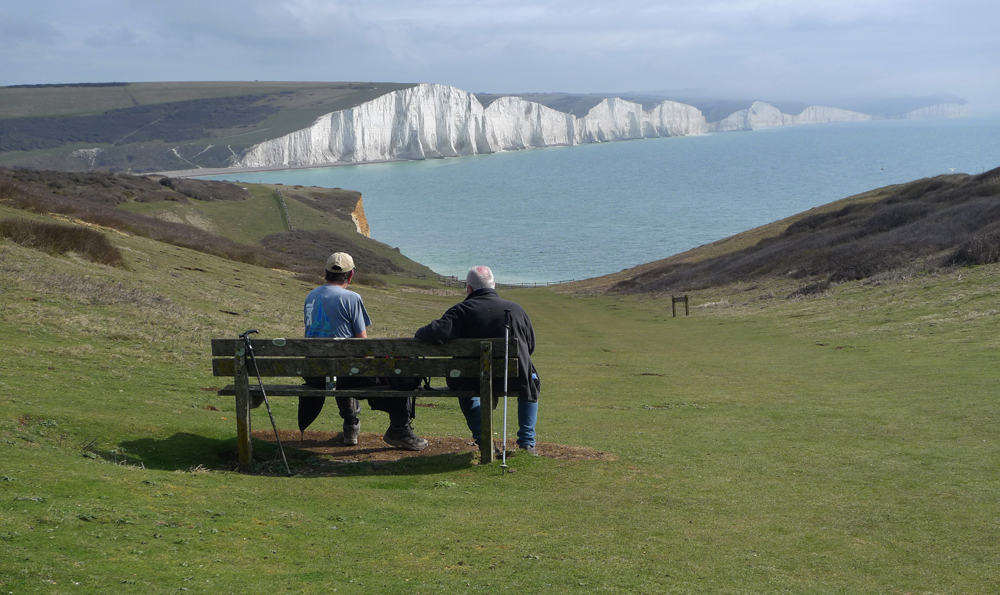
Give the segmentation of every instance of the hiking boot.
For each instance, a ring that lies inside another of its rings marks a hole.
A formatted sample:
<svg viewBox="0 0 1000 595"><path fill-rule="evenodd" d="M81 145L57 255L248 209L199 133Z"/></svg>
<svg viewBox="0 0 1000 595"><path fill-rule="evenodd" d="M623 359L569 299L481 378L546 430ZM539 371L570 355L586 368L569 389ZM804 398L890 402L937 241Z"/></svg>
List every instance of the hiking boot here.
<svg viewBox="0 0 1000 595"><path fill-rule="evenodd" d="M521 453L525 453L534 456L539 456L534 445L518 445L518 448Z"/></svg>
<svg viewBox="0 0 1000 595"><path fill-rule="evenodd" d="M384 441L390 445L406 450L415 451L420 451L426 448L429 444L427 440L421 438L415 434L409 424L401 427L396 427L390 426L384 436Z"/></svg>
<svg viewBox="0 0 1000 595"><path fill-rule="evenodd" d="M350 424L345 420L343 427L343 431L342 435L343 439L343 444L346 446L351 446L358 445L360 429L360 423Z"/></svg>

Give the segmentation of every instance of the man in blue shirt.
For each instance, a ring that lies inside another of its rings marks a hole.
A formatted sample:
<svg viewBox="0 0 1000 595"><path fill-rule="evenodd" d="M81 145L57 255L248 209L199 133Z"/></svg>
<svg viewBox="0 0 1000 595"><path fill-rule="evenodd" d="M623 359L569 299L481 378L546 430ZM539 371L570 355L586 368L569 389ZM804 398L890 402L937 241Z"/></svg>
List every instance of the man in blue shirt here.
<svg viewBox="0 0 1000 595"><path fill-rule="evenodd" d="M347 289L355 274L353 258L347 253L339 252L331 255L326 262L325 284L311 291L306 298L303 312L306 337L368 338L366 328L372 324L360 295ZM386 443L408 450L419 451L427 447L428 442L415 434L410 425L413 418L413 399L398 397L368 398L370 408L387 412L390 418L390 426L383 437ZM345 445L357 445L360 432L360 406L357 399L337 396L336 400L343 420L343 439ZM299 423L301 431L313 420L322 407L325 397L300 397L299 412ZM376 385L378 379L343 377L337 379L336 389L357 388ZM326 389L326 379L322 377L304 377L306 385Z"/></svg>

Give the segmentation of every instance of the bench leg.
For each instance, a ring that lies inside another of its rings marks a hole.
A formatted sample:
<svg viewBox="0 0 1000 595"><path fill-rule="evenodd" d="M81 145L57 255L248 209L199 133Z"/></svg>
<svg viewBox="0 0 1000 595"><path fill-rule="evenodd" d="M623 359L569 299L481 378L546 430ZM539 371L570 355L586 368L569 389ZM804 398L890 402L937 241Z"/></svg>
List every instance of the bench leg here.
<svg viewBox="0 0 1000 595"><path fill-rule="evenodd" d="M251 406L249 391L248 372L246 366L246 359L242 345L236 353L236 369L234 380L237 436L239 455L239 467L241 472L250 472L252 465L251 422L250 412Z"/></svg>
<svg viewBox="0 0 1000 595"><path fill-rule="evenodd" d="M486 464L490 463L494 460L493 425L492 364L492 343L483 341L481 345L480 405L481 417L480 451L481 457L481 463Z"/></svg>

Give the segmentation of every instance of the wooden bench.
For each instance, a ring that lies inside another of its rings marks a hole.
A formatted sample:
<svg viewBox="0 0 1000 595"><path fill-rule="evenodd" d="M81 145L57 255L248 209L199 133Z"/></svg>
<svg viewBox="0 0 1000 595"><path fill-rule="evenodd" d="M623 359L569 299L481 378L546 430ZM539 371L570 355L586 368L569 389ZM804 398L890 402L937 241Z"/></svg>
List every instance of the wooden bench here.
<svg viewBox="0 0 1000 595"><path fill-rule="evenodd" d="M240 470L250 470L252 456L250 411L263 403L263 397L257 380L258 372L262 379L281 377L296 378L299 384L263 384L267 398L288 396L357 397L481 397L482 438L493 437L493 410L492 403L494 372L501 379L504 361L504 339L458 339L442 345L435 345L414 339L334 339L330 338L256 339L251 341L258 370L253 369L243 339L211 339L214 376L232 376L235 383L219 390L218 394L235 396ZM301 384L302 376L310 377L467 378L478 378L479 391L453 391L445 387L428 390L402 391L379 387L335 391L312 388ZM493 439L482 439L480 445L481 461L486 464L494 460ZM513 379L517 376L516 350L511 340L508 362L508 378Z"/></svg>

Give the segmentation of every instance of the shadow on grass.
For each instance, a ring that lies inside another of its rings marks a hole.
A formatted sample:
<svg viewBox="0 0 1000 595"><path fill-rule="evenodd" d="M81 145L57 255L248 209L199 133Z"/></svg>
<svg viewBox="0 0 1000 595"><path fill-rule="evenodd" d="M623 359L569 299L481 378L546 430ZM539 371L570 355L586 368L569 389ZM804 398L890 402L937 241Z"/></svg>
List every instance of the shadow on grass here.
<svg viewBox="0 0 1000 595"><path fill-rule="evenodd" d="M120 443L121 449L128 454L129 464L142 464L145 468L176 471L199 469L238 471L238 446L235 438L220 440L188 433L177 433L166 439L145 438ZM285 454L293 474L307 476L426 475L465 469L474 466L472 453L465 452L405 458L392 461L333 461L311 451L301 450L285 444ZM253 474L285 475L285 469L276 445L266 441L253 439ZM113 456L109 453L97 453L110 460Z"/></svg>
<svg viewBox="0 0 1000 595"><path fill-rule="evenodd" d="M429 475L467 469L474 467L473 458L468 452L406 458L395 461L372 461L344 462L324 460L309 453L309 457L306 461L306 467L298 470L292 465L293 472L299 472L305 475L342 476L388 476ZM280 460L276 465L282 466Z"/></svg>
<svg viewBox="0 0 1000 595"><path fill-rule="evenodd" d="M233 469L238 461L236 442L235 438L223 440L187 433L177 433L166 439L145 438L121 442L121 450L128 454L129 462L136 464L141 463L145 468L164 470L188 470L199 467L210 469ZM106 458L105 453L97 453Z"/></svg>

